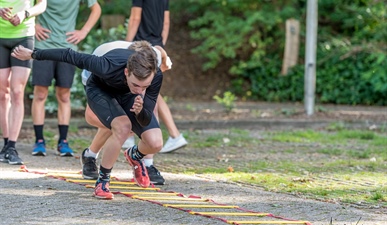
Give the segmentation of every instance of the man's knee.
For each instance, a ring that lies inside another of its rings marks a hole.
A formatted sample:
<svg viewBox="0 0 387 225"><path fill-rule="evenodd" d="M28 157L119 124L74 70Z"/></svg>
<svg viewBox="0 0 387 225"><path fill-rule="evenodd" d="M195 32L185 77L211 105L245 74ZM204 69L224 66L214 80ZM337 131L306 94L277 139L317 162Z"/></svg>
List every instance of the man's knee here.
<svg viewBox="0 0 387 225"><path fill-rule="evenodd" d="M152 153L156 153L160 151L161 150L163 146L163 142L162 137L158 138L157 137L153 137L149 140L143 140L146 144L146 145Z"/></svg>

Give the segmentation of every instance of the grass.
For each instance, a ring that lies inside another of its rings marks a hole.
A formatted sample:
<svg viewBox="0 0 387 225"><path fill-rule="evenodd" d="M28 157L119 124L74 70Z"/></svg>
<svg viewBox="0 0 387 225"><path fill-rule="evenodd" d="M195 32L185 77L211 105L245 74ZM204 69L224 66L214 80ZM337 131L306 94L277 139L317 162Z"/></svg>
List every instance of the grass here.
<svg viewBox="0 0 387 225"><path fill-rule="evenodd" d="M333 129L331 124L327 129L317 130L258 131L260 132L236 129L208 131L183 131L184 135L189 142L185 151L180 151L176 154L166 154L156 160L162 171L191 174L196 174L217 179L243 183L258 186L269 191L293 194L317 200L380 207L387 207L387 133L379 131L359 130L350 130L341 125ZM96 130L85 130L70 127L69 139L71 147L78 153L90 144ZM59 132L55 129L45 129L44 134L48 146L55 148ZM168 138L167 131L162 127L163 137ZM165 168L161 165L173 165ZM183 163L182 167L177 163Z"/></svg>
<svg viewBox="0 0 387 225"><path fill-rule="evenodd" d="M238 167L241 162L237 159L231 159L224 165L206 165L185 170L185 173L198 174L208 177L259 186L269 191L294 194L323 201L338 202L353 204L361 204L387 207L387 133L365 130L349 130L341 127L340 129L327 129L318 131L310 130L277 131L264 133L263 138L257 139L251 136L249 131L232 129L222 133L215 133L208 135L197 134L193 132L188 133L189 140L195 148L224 148L225 154L239 154L241 159L245 155L265 155L264 159L257 157L246 157L243 165ZM232 151L233 146L240 150ZM267 149L260 149L263 145Z"/></svg>

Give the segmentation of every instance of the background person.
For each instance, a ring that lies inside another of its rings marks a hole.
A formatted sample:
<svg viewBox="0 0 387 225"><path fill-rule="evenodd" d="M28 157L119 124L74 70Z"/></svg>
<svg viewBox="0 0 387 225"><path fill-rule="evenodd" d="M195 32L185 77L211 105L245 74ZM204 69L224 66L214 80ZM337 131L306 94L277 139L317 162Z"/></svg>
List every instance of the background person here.
<svg viewBox="0 0 387 225"><path fill-rule="evenodd" d="M11 52L16 46L21 45L29 49L34 49L35 17L45 11L46 7L46 0L0 0L0 125L4 141L4 145L0 153L0 161L7 162L10 164L23 164L22 160L18 155L16 148L16 143L20 132L24 117L24 92L30 72L32 64L32 60L22 61L11 56Z"/></svg>
<svg viewBox="0 0 387 225"><path fill-rule="evenodd" d="M128 29L126 37L126 41L132 41L145 40L149 42L154 46L160 46L164 48L168 38L170 22L169 0L132 0L132 6L129 20ZM160 152L169 152L185 146L187 142L176 126L169 108L160 94L157 100L157 110L160 118L166 126L170 136ZM161 185L165 183L165 180L157 169L153 164L153 155L147 155L144 160L150 179L153 184Z"/></svg>
<svg viewBox="0 0 387 225"><path fill-rule="evenodd" d="M59 136L57 145L57 149L59 156L73 156L73 151L69 146L67 139L68 130L71 116L71 110L70 89L73 82L76 66L63 62L45 61L34 60L32 71L32 83L34 90L32 105L32 112L33 124L36 140L31 154L37 156L41 155L46 156L46 148L43 131L45 116L45 104L52 81L55 80L55 92L58 105L58 110L57 114L58 122ZM77 49L76 45L84 39L101 16L101 8L97 0L87 0L87 5L90 9L90 13L86 22L80 30L75 30L77 17L81 0L64 1L62 0L47 0L47 8L45 12L37 17L35 47L39 49L62 48L68 48Z"/></svg>

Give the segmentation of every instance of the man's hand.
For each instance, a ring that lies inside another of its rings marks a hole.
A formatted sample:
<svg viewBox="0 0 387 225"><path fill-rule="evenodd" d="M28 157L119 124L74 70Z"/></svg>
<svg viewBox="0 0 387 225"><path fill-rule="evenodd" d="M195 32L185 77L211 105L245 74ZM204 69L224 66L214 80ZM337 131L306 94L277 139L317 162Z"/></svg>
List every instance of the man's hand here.
<svg viewBox="0 0 387 225"><path fill-rule="evenodd" d="M4 19L5 20L9 21L13 16L12 15L12 7L6 7L4 8L0 8L0 17Z"/></svg>
<svg viewBox="0 0 387 225"><path fill-rule="evenodd" d="M75 44L75 45L82 41L87 35L87 32L80 30L74 30L76 31L68 32L66 34L67 38L66 41L70 43Z"/></svg>
<svg viewBox="0 0 387 225"><path fill-rule="evenodd" d="M134 101L134 103L131 109L130 110L130 111L135 113L137 115L140 113L143 107L143 97L141 95L137 95Z"/></svg>
<svg viewBox="0 0 387 225"><path fill-rule="evenodd" d="M39 24L36 24L35 27L35 36L38 41L43 41L47 39L48 37L49 39L49 33L51 33L51 31L50 30L43 27Z"/></svg>
<svg viewBox="0 0 387 225"><path fill-rule="evenodd" d="M33 51L20 45L16 47L11 54L11 56L23 61L32 59L31 55Z"/></svg>
<svg viewBox="0 0 387 225"><path fill-rule="evenodd" d="M26 12L22 11L17 13L10 19L9 20L9 21L12 25L17 26L21 24L25 18L25 13Z"/></svg>

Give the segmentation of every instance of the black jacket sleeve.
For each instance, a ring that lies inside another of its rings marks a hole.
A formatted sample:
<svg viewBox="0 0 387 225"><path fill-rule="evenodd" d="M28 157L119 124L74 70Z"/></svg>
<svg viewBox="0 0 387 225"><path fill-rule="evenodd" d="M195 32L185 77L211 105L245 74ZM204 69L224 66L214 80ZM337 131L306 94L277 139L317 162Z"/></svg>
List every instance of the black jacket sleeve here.
<svg viewBox="0 0 387 225"><path fill-rule="evenodd" d="M79 68L88 70L98 76L102 76L105 74L109 74L114 73L118 70L122 70L121 61L125 64L125 60L129 57L125 54L117 55L116 59L109 58L102 56L101 57L89 54L77 52L69 48L65 49L66 48L60 48L56 49L49 49L39 50L39 49L35 51L34 59L39 60L48 60L64 62L74 65Z"/></svg>

